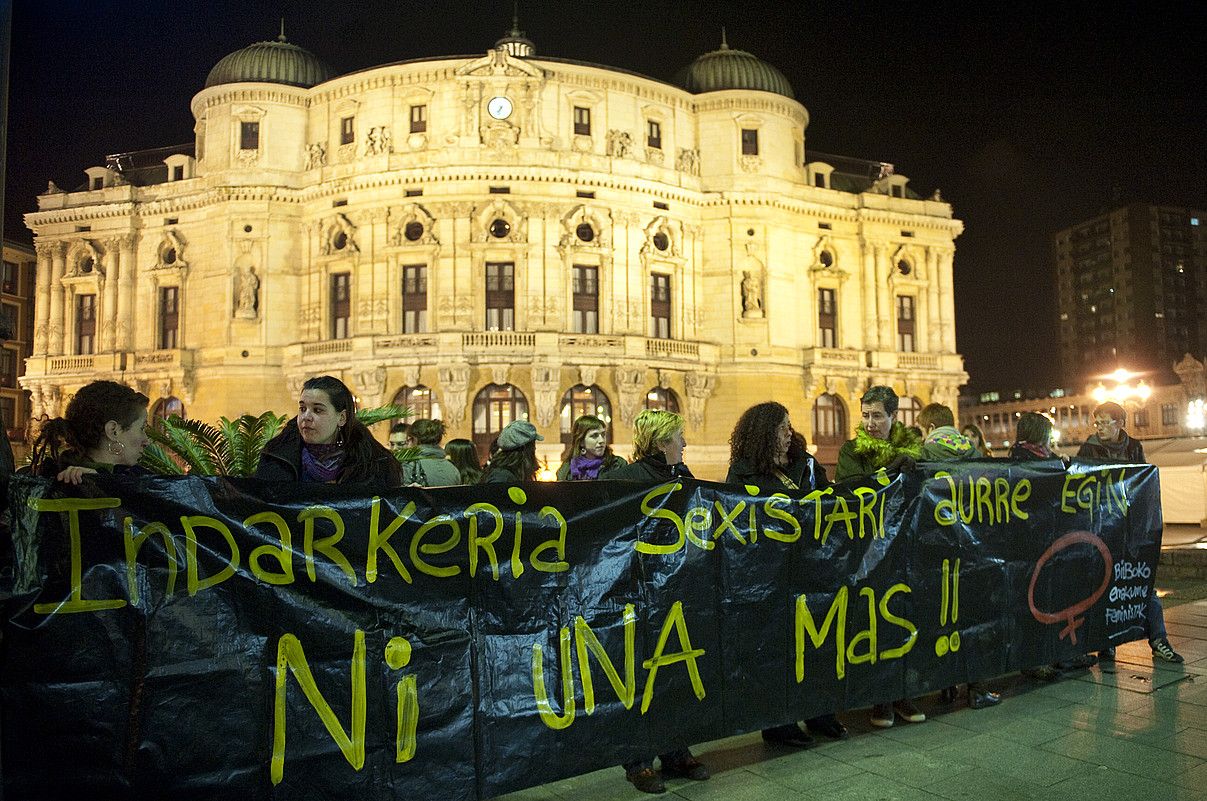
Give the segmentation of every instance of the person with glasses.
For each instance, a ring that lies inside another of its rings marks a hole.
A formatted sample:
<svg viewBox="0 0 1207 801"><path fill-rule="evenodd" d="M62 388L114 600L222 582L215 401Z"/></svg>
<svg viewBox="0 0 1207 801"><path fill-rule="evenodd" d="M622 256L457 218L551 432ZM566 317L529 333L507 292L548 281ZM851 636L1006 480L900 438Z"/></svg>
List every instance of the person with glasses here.
<svg viewBox="0 0 1207 801"><path fill-rule="evenodd" d="M1096 407L1093 412L1093 422L1096 432L1088 438L1078 451L1078 458L1108 461L1129 464L1147 464L1141 441L1130 437L1124 428L1127 413L1118 403L1108 402ZM1182 663L1185 659L1173 649L1168 640L1164 619L1163 607L1154 591L1147 600L1147 615L1149 642L1154 658L1173 663ZM1109 663L1114 661L1115 647L1109 647L1098 653L1099 662Z"/></svg>
<svg viewBox="0 0 1207 801"><path fill-rule="evenodd" d="M388 438L388 444L391 451L398 451L408 447L408 440L410 425L406 423L396 423L390 430Z"/></svg>

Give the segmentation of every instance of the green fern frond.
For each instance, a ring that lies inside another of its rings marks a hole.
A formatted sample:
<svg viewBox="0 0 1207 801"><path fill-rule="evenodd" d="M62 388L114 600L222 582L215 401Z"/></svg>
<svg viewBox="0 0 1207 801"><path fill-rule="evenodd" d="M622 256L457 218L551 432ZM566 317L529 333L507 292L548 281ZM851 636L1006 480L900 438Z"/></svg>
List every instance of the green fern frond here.
<svg viewBox="0 0 1207 801"><path fill-rule="evenodd" d="M357 418L366 426L370 426L379 422L392 419L407 419L413 414L409 408L393 404L368 409L359 409L356 413Z"/></svg>
<svg viewBox="0 0 1207 801"><path fill-rule="evenodd" d="M181 465L169 455L167 451L157 442L153 441L145 448L139 461L140 465L155 473L162 475L181 475L185 472Z"/></svg>
<svg viewBox="0 0 1207 801"><path fill-rule="evenodd" d="M164 446L183 460L188 467L191 475L213 475L222 474L229 456L220 431L212 425L196 420L183 418L174 415L160 422L160 428L166 439Z"/></svg>
<svg viewBox="0 0 1207 801"><path fill-rule="evenodd" d="M408 446L401 448L392 450L391 452L398 462L403 463L418 461L421 457L421 452L419 446Z"/></svg>
<svg viewBox="0 0 1207 801"><path fill-rule="evenodd" d="M278 432L287 419L285 415L278 415L271 411L267 411L258 416L246 414L234 421L222 417L220 423L223 433L230 445L231 455L228 475L249 477L254 475L259 463L260 456L265 446Z"/></svg>

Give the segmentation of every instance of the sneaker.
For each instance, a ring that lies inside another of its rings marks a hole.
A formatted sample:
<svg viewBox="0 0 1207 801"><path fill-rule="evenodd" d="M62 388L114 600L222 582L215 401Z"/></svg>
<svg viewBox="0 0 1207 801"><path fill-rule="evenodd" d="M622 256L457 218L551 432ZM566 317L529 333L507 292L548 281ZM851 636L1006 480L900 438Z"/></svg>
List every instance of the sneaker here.
<svg viewBox="0 0 1207 801"><path fill-rule="evenodd" d="M645 768L635 773L626 773L626 780L633 784L636 789L643 792L651 794L662 794L666 792L666 788L658 772L651 768Z"/></svg>
<svg viewBox="0 0 1207 801"><path fill-rule="evenodd" d="M1174 651L1167 638L1162 638L1150 641L1150 645L1154 656L1167 662L1174 663L1183 663L1184 659L1181 655Z"/></svg>
<svg viewBox="0 0 1207 801"><path fill-rule="evenodd" d="M987 690L975 684L968 684L968 707L975 710L981 710L999 704L1003 698L998 692Z"/></svg>
<svg viewBox="0 0 1207 801"><path fill-rule="evenodd" d="M893 726L895 721L893 706L890 704L878 704L873 707L870 718L870 722L872 726L880 728L888 728Z"/></svg>
<svg viewBox="0 0 1207 801"><path fill-rule="evenodd" d="M892 707L896 714L908 722L913 723L925 722L927 716L917 708L911 700L907 699L903 699L894 703Z"/></svg>
<svg viewBox="0 0 1207 801"><path fill-rule="evenodd" d="M1098 652L1097 656L1099 663L1108 662L1115 662L1115 647L1111 646Z"/></svg>
<svg viewBox="0 0 1207 801"><path fill-rule="evenodd" d="M711 775L707 768L699 760L690 756L683 760L662 761L662 776L672 778L681 777L699 781L709 780Z"/></svg>

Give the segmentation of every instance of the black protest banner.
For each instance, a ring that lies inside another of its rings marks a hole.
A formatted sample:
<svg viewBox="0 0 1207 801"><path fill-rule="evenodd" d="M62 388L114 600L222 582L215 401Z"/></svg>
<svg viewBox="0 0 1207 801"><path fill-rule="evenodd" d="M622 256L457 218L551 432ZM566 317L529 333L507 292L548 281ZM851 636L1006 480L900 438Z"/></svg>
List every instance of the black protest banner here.
<svg viewBox="0 0 1207 801"><path fill-rule="evenodd" d="M918 695L1146 636L1145 613L1162 532L1156 469L1149 466L986 461L922 467L894 480L820 492L767 493L757 487L686 481L654 486L611 481L403 490L372 498L347 488L188 478L97 481L69 489L25 477L12 485L15 584L5 617L0 691L4 788L14 798L59 798L84 790L92 797L285 798L484 798L690 744L833 711Z"/></svg>

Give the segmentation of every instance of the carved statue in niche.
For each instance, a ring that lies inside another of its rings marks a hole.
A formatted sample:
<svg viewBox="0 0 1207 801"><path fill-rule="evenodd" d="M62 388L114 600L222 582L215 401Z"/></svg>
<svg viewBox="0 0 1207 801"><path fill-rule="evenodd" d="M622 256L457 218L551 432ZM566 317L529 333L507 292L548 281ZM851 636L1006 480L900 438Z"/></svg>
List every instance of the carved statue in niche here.
<svg viewBox="0 0 1207 801"><path fill-rule="evenodd" d="M238 278L237 303L235 313L237 319L253 320L257 318L258 312L258 292L260 285L260 280L256 273L253 265L248 263L243 266Z"/></svg>
<svg viewBox="0 0 1207 801"><path fill-rule="evenodd" d="M632 147L632 137L628 132L615 129L608 130L606 141L606 152L608 156L615 158L625 158L630 154Z"/></svg>
<svg viewBox="0 0 1207 801"><path fill-rule="evenodd" d="M365 150L366 155L377 155L391 152L391 135L388 126L371 127L367 135Z"/></svg>
<svg viewBox="0 0 1207 801"><path fill-rule="evenodd" d="M697 149L683 148L679 148L677 153L676 162L676 169L689 175L695 176L699 174L699 154Z"/></svg>
<svg viewBox="0 0 1207 801"><path fill-rule="evenodd" d="M743 271L743 278L741 282L741 288L743 308L743 318L760 318L764 317L761 277L754 271Z"/></svg>
<svg viewBox="0 0 1207 801"><path fill-rule="evenodd" d="M322 142L315 142L307 145L305 169L313 169L317 167L326 166L327 162L327 153L326 144Z"/></svg>

